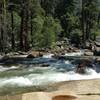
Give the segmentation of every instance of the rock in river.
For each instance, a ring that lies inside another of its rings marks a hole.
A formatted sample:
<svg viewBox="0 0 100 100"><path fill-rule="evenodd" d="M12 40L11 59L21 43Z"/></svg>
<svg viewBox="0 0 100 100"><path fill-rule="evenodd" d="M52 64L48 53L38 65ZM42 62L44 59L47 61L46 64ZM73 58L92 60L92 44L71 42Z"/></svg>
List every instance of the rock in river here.
<svg viewBox="0 0 100 100"><path fill-rule="evenodd" d="M34 58L43 56L44 53L42 52L36 51L34 51L30 53L27 57L28 58Z"/></svg>
<svg viewBox="0 0 100 100"><path fill-rule="evenodd" d="M95 54L93 52L89 51L87 52L85 52L84 55L87 56L93 56Z"/></svg>

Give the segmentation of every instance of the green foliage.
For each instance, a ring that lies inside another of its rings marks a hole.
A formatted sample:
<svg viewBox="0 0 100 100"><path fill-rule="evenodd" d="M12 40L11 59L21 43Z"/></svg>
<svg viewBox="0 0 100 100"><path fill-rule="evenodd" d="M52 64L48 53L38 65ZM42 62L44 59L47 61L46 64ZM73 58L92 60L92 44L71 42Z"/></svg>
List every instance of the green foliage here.
<svg viewBox="0 0 100 100"><path fill-rule="evenodd" d="M1 0L0 3L1 7L0 5L0 34L1 34L0 38L2 43L0 44L1 45L4 43L2 42L6 42L10 45L8 45L11 49L11 46L13 38L12 34L14 34L15 47L18 49L21 43L23 44L21 48L24 48L25 46L29 47L30 46L33 48L41 48L46 47L51 48L55 46L55 42L58 40L59 36L67 37L77 43L81 41L82 39L83 34L85 33L85 39L88 39L93 38L98 35L100 35L100 5L99 0L5 0ZM2 37L5 33L7 35L3 37L2 39ZM83 2L81 1L84 1L83 7L82 4ZM8 37L7 38L7 40L3 38ZM82 22L83 18L85 20ZM84 13L84 16L81 14ZM12 15L13 13L13 17L12 19ZM4 31L6 30L7 32ZM13 26L12 24L13 22Z"/></svg>
<svg viewBox="0 0 100 100"><path fill-rule="evenodd" d="M19 13L13 12L14 16L14 33L16 33L16 41L20 41L18 40L19 36L20 30L20 25L21 19L19 15L17 14Z"/></svg>
<svg viewBox="0 0 100 100"><path fill-rule="evenodd" d="M62 31L61 27L59 23L52 18L54 17L49 16L47 18L46 16L44 23L42 33L44 37L43 40L43 46L46 47L50 47L54 46L55 41L56 43L57 38L57 34ZM59 27L60 30L58 30Z"/></svg>
<svg viewBox="0 0 100 100"><path fill-rule="evenodd" d="M33 26L34 24L33 28L32 39L32 44L35 48L35 46L39 46L40 42L41 42L42 36L41 32L43 27L44 19L42 17L38 16L37 17L33 19Z"/></svg>
<svg viewBox="0 0 100 100"><path fill-rule="evenodd" d="M100 28L99 30L95 32L95 34L96 36L100 36Z"/></svg>
<svg viewBox="0 0 100 100"><path fill-rule="evenodd" d="M49 16L44 18L43 16L43 18L38 16L38 17L33 19L33 25L34 23L33 30L33 41L32 39L33 43L32 42L33 46L42 48L43 47L52 47L56 41L57 39L57 34L59 34L62 30L61 26L60 26L59 22L54 20L53 17Z"/></svg>
<svg viewBox="0 0 100 100"><path fill-rule="evenodd" d="M82 30L76 29L72 31L71 34L70 38L72 43L80 44L81 42L82 32L80 31Z"/></svg>

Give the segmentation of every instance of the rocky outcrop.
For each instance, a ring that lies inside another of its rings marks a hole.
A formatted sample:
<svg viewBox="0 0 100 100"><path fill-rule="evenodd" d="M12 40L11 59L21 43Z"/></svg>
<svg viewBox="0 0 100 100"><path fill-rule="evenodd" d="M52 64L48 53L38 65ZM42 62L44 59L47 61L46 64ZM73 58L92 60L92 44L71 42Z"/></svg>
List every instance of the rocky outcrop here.
<svg viewBox="0 0 100 100"><path fill-rule="evenodd" d="M67 90L62 90L64 91L49 92L40 92L26 93L21 95L9 96L2 96L1 95L0 100L73 100L78 97L73 93L72 92Z"/></svg>
<svg viewBox="0 0 100 100"><path fill-rule="evenodd" d="M29 58L34 58L43 56L45 54L42 52L37 51L33 51L26 57Z"/></svg>
<svg viewBox="0 0 100 100"><path fill-rule="evenodd" d="M95 79L93 80L80 80L82 81L78 80L80 81L75 81L63 82L51 85L51 87L54 87L58 89L58 90L69 89L67 90L71 90L79 97L74 100L100 100L100 80L99 79Z"/></svg>
<svg viewBox="0 0 100 100"><path fill-rule="evenodd" d="M56 88L56 91L53 91L53 90L50 92L37 92L27 93L19 95L10 96L6 95L8 96L0 96L0 100L100 100L100 81L99 79L96 79L92 80L86 80L72 81L62 82L48 85L50 86L47 86L53 88L51 89ZM48 91L47 89L46 91Z"/></svg>

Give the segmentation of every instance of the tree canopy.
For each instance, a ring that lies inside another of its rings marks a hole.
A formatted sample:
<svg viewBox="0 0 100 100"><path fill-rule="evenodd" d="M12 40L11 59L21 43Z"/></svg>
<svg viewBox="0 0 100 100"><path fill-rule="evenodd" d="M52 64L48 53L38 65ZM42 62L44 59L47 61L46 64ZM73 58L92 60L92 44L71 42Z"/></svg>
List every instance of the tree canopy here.
<svg viewBox="0 0 100 100"><path fill-rule="evenodd" d="M80 41L80 42L85 44L85 40L86 41L90 39L95 40L96 35L100 35L100 1L98 0L0 0L0 51L2 52L8 50L13 50L11 51L20 50L26 51L32 48L44 48L42 47L52 48L58 40L59 36L62 36L59 38L66 37L72 40L72 42L76 42Z"/></svg>

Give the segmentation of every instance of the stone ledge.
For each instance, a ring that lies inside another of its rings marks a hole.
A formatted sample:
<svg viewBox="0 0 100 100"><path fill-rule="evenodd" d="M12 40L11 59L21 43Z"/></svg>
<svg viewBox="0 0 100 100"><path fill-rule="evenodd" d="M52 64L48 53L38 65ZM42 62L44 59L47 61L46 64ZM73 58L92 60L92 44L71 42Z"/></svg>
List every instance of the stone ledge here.
<svg viewBox="0 0 100 100"><path fill-rule="evenodd" d="M2 96L1 95L0 100L100 100L100 79L93 79L95 80L91 79L93 80L84 80L64 82L53 84L49 85L49 87L56 88L57 91L45 92L35 92L22 94L18 95L10 96L6 95L8 96Z"/></svg>

